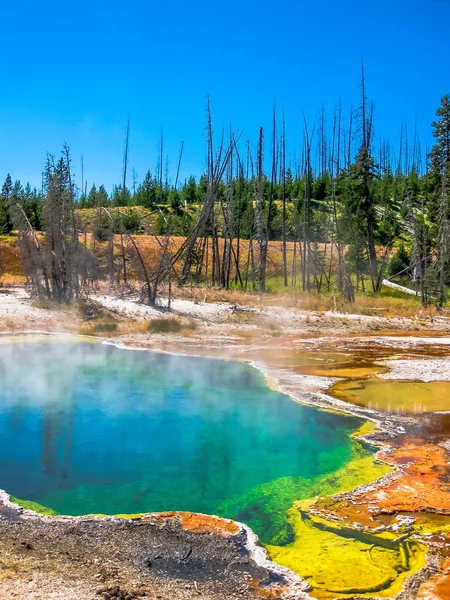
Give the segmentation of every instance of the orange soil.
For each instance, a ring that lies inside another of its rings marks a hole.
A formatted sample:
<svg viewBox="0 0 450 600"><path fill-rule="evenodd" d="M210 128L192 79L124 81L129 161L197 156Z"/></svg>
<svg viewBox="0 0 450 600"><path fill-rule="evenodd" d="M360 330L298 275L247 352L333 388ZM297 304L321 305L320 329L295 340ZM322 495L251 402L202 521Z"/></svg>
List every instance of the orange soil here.
<svg viewBox="0 0 450 600"><path fill-rule="evenodd" d="M197 533L212 533L226 538L237 534L240 530L237 524L233 521L213 516L184 512L165 512L157 514L157 520L165 520L175 518L179 520L183 528L183 529Z"/></svg>
<svg viewBox="0 0 450 600"><path fill-rule="evenodd" d="M426 517L432 521L434 514L450 515L450 466L448 452L436 443L440 440L429 440L413 437L403 437L395 440L392 452L382 450L378 455L380 459L401 469L399 476L384 484L376 486L373 490L347 495L343 498L332 499L328 498L319 499L312 507L312 511L350 526L357 524L366 529L376 529L382 525L393 525L397 514L407 513L419 520ZM417 598L421 600L450 600L450 538L444 534L424 539L431 544L431 551L441 557L437 570L437 574L421 585Z"/></svg>
<svg viewBox="0 0 450 600"><path fill-rule="evenodd" d="M387 490L366 494L364 501L374 503L379 512L390 513L405 511L450 512L450 484L448 480L449 470L448 457L444 448L430 443L426 443L424 439L401 440L401 446L396 448L390 456L380 452L380 458L391 464L401 466L404 473L399 479L391 484Z"/></svg>
<svg viewBox="0 0 450 600"><path fill-rule="evenodd" d="M426 582L421 585L416 596L417 600L450 600L450 557L443 557L439 566L437 575L432 577Z"/></svg>

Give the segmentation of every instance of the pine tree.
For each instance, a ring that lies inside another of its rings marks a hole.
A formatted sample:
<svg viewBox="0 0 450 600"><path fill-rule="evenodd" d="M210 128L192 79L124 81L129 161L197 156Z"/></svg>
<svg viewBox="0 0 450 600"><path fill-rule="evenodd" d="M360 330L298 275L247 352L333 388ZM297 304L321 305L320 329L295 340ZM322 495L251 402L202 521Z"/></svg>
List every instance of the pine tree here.
<svg viewBox="0 0 450 600"><path fill-rule="evenodd" d="M107 207L109 204L109 197L104 185L100 185L100 186L97 192L96 199L96 206L99 207Z"/></svg>
<svg viewBox="0 0 450 600"><path fill-rule="evenodd" d="M449 215L448 182L450 175L450 98L448 94L441 98L441 104L436 112L437 120L432 123L434 129L433 135L437 141L430 152L431 167L430 180L433 187L432 195L434 199L429 207L433 212L437 212L438 220L436 242L437 262L436 266L439 274L439 283L438 306L442 308L446 299L446 282L448 270L450 253L450 234Z"/></svg>
<svg viewBox="0 0 450 600"><path fill-rule="evenodd" d="M93 208L97 206L97 189L95 184L93 184L86 199L85 200L85 207L88 208Z"/></svg>
<svg viewBox="0 0 450 600"><path fill-rule="evenodd" d="M143 181L136 192L137 200L136 204L144 207L150 209L156 208L157 204L158 195L157 190L157 181L153 178L149 169L145 176Z"/></svg>
<svg viewBox="0 0 450 600"><path fill-rule="evenodd" d="M9 213L9 203L12 196L13 191L13 187L12 180L10 174L8 174L2 187L0 198L0 235L6 235L11 232L13 227L11 219Z"/></svg>
<svg viewBox="0 0 450 600"><path fill-rule="evenodd" d="M446 287L446 282L448 271L450 252L450 234L449 211L449 202L446 179L444 176L442 183L440 210L439 230L437 250L438 258L439 282L439 289L438 306L442 308L447 298Z"/></svg>
<svg viewBox="0 0 450 600"><path fill-rule="evenodd" d="M192 175L184 186L182 190L182 197L186 205L187 204L194 204L197 200L197 184L195 179Z"/></svg>
<svg viewBox="0 0 450 600"><path fill-rule="evenodd" d="M436 112L437 120L432 123L433 129L434 127L433 135L436 139L436 143L433 148L430 154L432 170L442 175L449 169L450 165L450 96L447 94L441 98L441 104Z"/></svg>
<svg viewBox="0 0 450 600"><path fill-rule="evenodd" d="M131 205L131 195L128 189L121 186L115 186L113 192L112 198L112 202L113 206L119 207L123 207Z"/></svg>

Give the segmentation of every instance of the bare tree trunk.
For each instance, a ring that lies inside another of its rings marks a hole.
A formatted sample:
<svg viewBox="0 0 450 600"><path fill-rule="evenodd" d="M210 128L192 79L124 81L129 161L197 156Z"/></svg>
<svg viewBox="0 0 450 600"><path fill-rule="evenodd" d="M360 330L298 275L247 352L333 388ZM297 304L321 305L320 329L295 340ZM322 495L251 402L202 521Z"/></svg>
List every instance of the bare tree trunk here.
<svg viewBox="0 0 450 600"><path fill-rule="evenodd" d="M267 246L268 242L267 237L267 233L264 225L263 192L263 129L261 126L259 134L257 158L257 180L255 184L256 190L256 214L257 236L259 247L259 263L258 267L259 283L259 288L261 292L265 292L266 257L267 259ZM270 204L269 206L269 214L270 212Z"/></svg>
<svg viewBox="0 0 450 600"><path fill-rule="evenodd" d="M282 176L282 205L283 209L282 224L282 233L283 255L283 263L284 285L286 287L288 286L287 263L286 227L287 220L286 217L286 138L284 114L283 111L282 122L282 139L281 154Z"/></svg>

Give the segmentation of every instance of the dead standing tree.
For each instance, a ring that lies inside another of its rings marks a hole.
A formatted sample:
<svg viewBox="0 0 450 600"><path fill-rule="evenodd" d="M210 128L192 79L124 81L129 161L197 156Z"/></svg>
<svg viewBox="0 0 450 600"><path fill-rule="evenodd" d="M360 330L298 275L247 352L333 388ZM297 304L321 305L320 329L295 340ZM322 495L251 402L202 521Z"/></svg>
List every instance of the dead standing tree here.
<svg viewBox="0 0 450 600"><path fill-rule="evenodd" d="M55 164L52 157L48 157L44 178L46 189L46 195L43 212L43 216L45 228L46 262L46 269L49 276L52 295L54 301L68 303L79 295L79 263L77 253L77 247L78 243L75 219L74 198L69 151L65 145L61 159Z"/></svg>
<svg viewBox="0 0 450 600"><path fill-rule="evenodd" d="M48 274L46 269L45 256L43 246L23 209L17 201L11 198L8 206L12 219L14 227L18 232L18 242L24 270L27 281L27 285L32 296L49 299L51 298L51 292Z"/></svg>
<svg viewBox="0 0 450 600"><path fill-rule="evenodd" d="M305 166L304 204L303 240L302 282L303 291L310 291L311 287L310 275L311 265L311 221L312 217L311 212L312 188L313 176L311 161L311 151L313 135L314 135L315 123L310 137L305 116L303 114L304 122L304 144Z"/></svg>
<svg viewBox="0 0 450 600"><path fill-rule="evenodd" d="M258 227L256 221L255 198L257 197L256 183L257 179L255 177L254 164L249 141L247 142L247 181L248 179L248 172L250 168L252 187L251 198L247 205L247 225L249 242L245 272L245 281L244 288L247 292L249 278L251 275L252 289L256 290L256 275L254 249L254 241L256 241L258 237Z"/></svg>
<svg viewBox="0 0 450 600"><path fill-rule="evenodd" d="M268 246L268 232L265 221L264 208L263 179L263 150L264 140L263 128L261 127L259 133L257 155L257 171L253 186L254 192L254 201L256 216L256 235L259 248L258 270L259 286L260 291L264 292L266 288L265 282L266 272L266 266ZM269 216L271 211L271 206L269 206Z"/></svg>
<svg viewBox="0 0 450 600"><path fill-rule="evenodd" d="M283 264L283 270L284 286L288 287L287 257L287 249L286 240L287 234L286 230L287 226L286 199L286 132L284 115L283 111L282 120L282 131L281 146L280 169L282 188L282 242Z"/></svg>
<svg viewBox="0 0 450 600"><path fill-rule="evenodd" d="M140 291L141 299L146 303L150 305L154 304L156 295L153 290L150 271L132 235L128 232L122 231L120 235L120 239L124 265L131 255L131 257L137 265L138 279L143 283ZM100 206L97 209L104 230L107 230L108 242L107 252L108 256L108 263L109 279L115 282L116 278L115 267L115 263L111 266L109 258L114 251L114 228L117 217L126 216L126 213L118 209L113 213L110 209ZM124 284L127 285L128 281L126 283L124 277Z"/></svg>
<svg viewBox="0 0 450 600"><path fill-rule="evenodd" d="M216 208L218 201L218 189L232 155L232 149L236 142L232 135L229 146L225 149L223 134L217 153L214 149L212 121L210 102L208 97L207 102L207 171L206 175L207 181L206 194L198 220L189 236L172 258L171 262L174 266L178 260L183 259L183 264L179 278L179 284L184 285L191 274L192 267L196 264L195 282L200 283L203 268L208 269L209 257L209 244L211 244L211 281L213 285L220 285L223 281L222 272L225 267L222 263L219 248L219 235Z"/></svg>
<svg viewBox="0 0 450 600"><path fill-rule="evenodd" d="M127 173L128 164L129 144L130 120L128 116L126 132L124 155L123 170L122 197L122 202L125 206L126 189ZM124 234L123 220L120 220L119 231L120 229L120 234L121 254L123 269L123 281L125 286L127 286L127 264L124 243L124 239L123 232Z"/></svg>
<svg viewBox="0 0 450 600"><path fill-rule="evenodd" d="M19 245L26 275L33 295L61 303L68 303L81 294L79 274L86 259L86 249L78 244L74 205L74 193L71 172L70 156L68 147L64 146L62 156L55 164L54 157L48 156L43 179L45 197L44 201L43 218L45 233L44 240L40 240L21 206L16 200L12 200L9 208L19 236Z"/></svg>

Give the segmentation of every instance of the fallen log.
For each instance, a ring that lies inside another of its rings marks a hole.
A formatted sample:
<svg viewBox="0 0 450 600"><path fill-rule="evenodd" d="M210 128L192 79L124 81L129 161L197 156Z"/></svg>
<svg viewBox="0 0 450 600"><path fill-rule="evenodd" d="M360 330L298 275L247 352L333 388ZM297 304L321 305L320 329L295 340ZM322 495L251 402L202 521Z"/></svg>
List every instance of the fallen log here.
<svg viewBox="0 0 450 600"><path fill-rule="evenodd" d="M417 291L395 283L390 281L387 279L383 279L382 284L383 285L392 289L395 289L403 292L409 294L417 296Z"/></svg>

